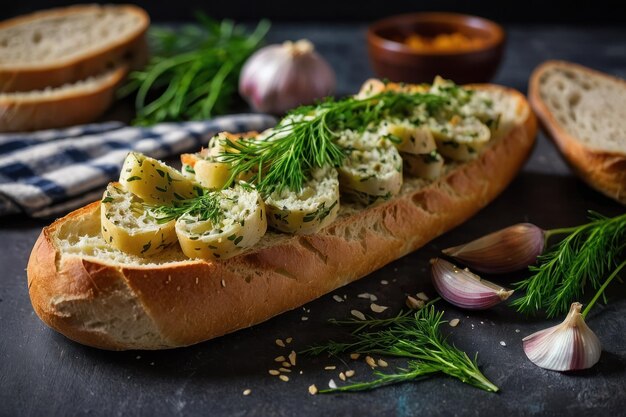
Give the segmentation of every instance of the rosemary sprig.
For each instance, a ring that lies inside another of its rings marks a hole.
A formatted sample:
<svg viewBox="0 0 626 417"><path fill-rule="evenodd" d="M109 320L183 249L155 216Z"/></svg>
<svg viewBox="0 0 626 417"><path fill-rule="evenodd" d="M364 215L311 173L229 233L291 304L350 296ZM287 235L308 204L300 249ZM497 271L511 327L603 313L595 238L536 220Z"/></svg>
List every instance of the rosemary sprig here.
<svg viewBox="0 0 626 417"><path fill-rule="evenodd" d="M212 191L204 191L202 195L188 199L172 201L172 205L165 205L149 207L157 221L157 223L162 224L178 218L184 215L190 215L196 217L201 221L205 221L209 220L214 224L218 223L223 219L224 215L220 205L220 196L218 192Z"/></svg>
<svg viewBox="0 0 626 417"><path fill-rule="evenodd" d="M312 347L304 352L316 355L324 353L335 354L348 352L408 358L407 368L398 368L396 373L389 374L374 372L376 379L369 382L359 382L332 389L319 391L323 393L342 391L361 391L395 383L413 381L438 373L446 374L478 388L492 392L498 391L498 387L493 384L480 372L476 361L469 358L467 354L448 343L439 330L442 323L443 311L437 311L431 303L419 311L401 313L390 319L379 320L371 319L364 321L352 320L335 323L359 326L351 334L352 340L342 343L330 341L323 345Z"/></svg>
<svg viewBox="0 0 626 417"><path fill-rule="evenodd" d="M565 234L567 235L550 250L538 258L538 265L529 267L533 274L528 278L516 284L517 290L525 290L525 295L515 300L512 304L521 312L530 313L544 308L550 318L567 312L572 301L579 300L587 286L591 286L596 291L603 285L601 279L614 269L620 260L626 247L626 213L611 219L594 212L590 212L590 223L570 228L550 230L546 232L546 240L553 236Z"/></svg>
<svg viewBox="0 0 626 417"><path fill-rule="evenodd" d="M231 20L224 20L218 23L199 13L198 18L200 26L185 26L178 30L155 28L150 30L151 48L154 54L144 70L132 72L129 76L129 81L119 92L120 97L136 92L136 124L149 125L164 121L194 120L205 119L217 114L223 114L228 111L237 95L237 87L239 72L246 59L256 50L270 27L268 21L261 21L253 33L248 36L243 28L235 25ZM156 98L150 100L147 95L159 91Z"/></svg>
<svg viewBox="0 0 626 417"><path fill-rule="evenodd" d="M338 101L329 99L314 106L303 106L294 110L274 128L271 134L263 139L249 138L234 142L226 139L224 144L227 150L220 156L232 166L231 182L242 173L255 172L250 180L264 194L285 189L300 191L312 169L326 167L339 167L346 156L344 150L336 144L336 140L344 130L349 129L362 131L390 117L410 117L417 106L424 106L428 112L434 112L450 102L450 96L424 93L384 92L368 98L349 97Z"/></svg>

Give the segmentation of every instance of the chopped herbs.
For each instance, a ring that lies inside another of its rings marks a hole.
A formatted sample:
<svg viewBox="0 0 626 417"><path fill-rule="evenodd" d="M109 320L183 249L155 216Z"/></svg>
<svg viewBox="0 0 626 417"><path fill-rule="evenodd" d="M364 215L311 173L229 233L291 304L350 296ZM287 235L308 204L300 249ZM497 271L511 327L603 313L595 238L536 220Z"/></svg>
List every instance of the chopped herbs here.
<svg viewBox="0 0 626 417"><path fill-rule="evenodd" d="M209 220L215 224L220 222L224 216L220 204L220 197L218 192L208 191L203 194L190 199L178 199L173 201L171 206L163 206L151 207L159 224L165 223L178 218L184 215L190 215L198 218L199 221L205 221Z"/></svg>

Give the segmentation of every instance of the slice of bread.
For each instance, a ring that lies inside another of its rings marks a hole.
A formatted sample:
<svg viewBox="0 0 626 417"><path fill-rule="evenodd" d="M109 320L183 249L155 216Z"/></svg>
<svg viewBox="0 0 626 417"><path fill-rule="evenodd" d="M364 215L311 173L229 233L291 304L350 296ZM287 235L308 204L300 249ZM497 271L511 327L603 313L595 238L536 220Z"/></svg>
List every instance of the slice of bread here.
<svg viewBox="0 0 626 417"><path fill-rule="evenodd" d="M626 81L576 64L562 61L547 61L534 70L530 80L529 91L530 102L544 127L571 166L582 179L597 190L626 205Z"/></svg>
<svg viewBox="0 0 626 417"><path fill-rule="evenodd" d="M147 49L144 35L149 25L149 17L143 9L129 5L82 5L43 11L0 22L0 92L9 92L38 90L77 82L103 72L114 65L124 62L131 70L143 65L147 60Z"/></svg>
<svg viewBox="0 0 626 417"><path fill-rule="evenodd" d="M63 127L91 122L101 116L114 100L115 89L122 81L127 72L126 67L117 67L96 76L71 84L64 85L60 87L26 92L8 93L0 93L0 132L28 131L33 130Z"/></svg>
<svg viewBox="0 0 626 417"><path fill-rule="evenodd" d="M44 229L32 251L27 270L29 291L33 307L43 321L68 337L81 343L106 349L162 349L189 345L262 322L276 315L299 306L353 281L414 250L466 220L496 197L514 178L531 151L536 133L536 121L524 96L513 90L496 86L481 86L489 93L502 116L500 132L471 161L447 163L440 178L433 181L407 177L398 195L377 205L366 207L343 202L338 216L331 224L314 234L303 236L268 231L256 245L238 256L217 262L186 258L179 247L171 247L150 258L127 254L111 247L101 238L100 201L72 212Z"/></svg>

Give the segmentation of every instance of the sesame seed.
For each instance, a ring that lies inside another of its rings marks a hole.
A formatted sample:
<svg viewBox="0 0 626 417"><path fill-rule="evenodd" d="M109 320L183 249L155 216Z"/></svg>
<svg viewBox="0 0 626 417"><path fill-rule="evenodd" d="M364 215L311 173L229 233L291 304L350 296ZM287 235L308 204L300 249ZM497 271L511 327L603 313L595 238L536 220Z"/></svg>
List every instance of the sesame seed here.
<svg viewBox="0 0 626 417"><path fill-rule="evenodd" d="M281 373L277 370L271 369L268 371L270 375L276 376L280 374Z"/></svg>
<svg viewBox="0 0 626 417"><path fill-rule="evenodd" d="M196 276L195 280L196 286L199 282L199 278L197 277Z"/></svg>
<svg viewBox="0 0 626 417"><path fill-rule="evenodd" d="M295 366L296 364L296 352L292 350L288 357L291 364L291 365Z"/></svg>
<svg viewBox="0 0 626 417"><path fill-rule="evenodd" d="M221 285L222 287L226 287L226 284L224 279L221 280Z"/></svg>
<svg viewBox="0 0 626 417"><path fill-rule="evenodd" d="M355 371L353 370L349 370L345 372L345 376L349 378L355 375Z"/></svg>
<svg viewBox="0 0 626 417"><path fill-rule="evenodd" d="M308 390L311 395L316 395L318 391L317 387L314 384L309 386Z"/></svg>
<svg viewBox="0 0 626 417"><path fill-rule="evenodd" d="M287 382L289 381L289 377L285 375L280 375L279 377L282 381Z"/></svg>
<svg viewBox="0 0 626 417"><path fill-rule="evenodd" d="M366 318L363 313L357 310L353 309L352 311L351 309L351 314L355 317L360 320L366 320Z"/></svg>
<svg viewBox="0 0 626 417"><path fill-rule="evenodd" d="M281 347L285 347L285 343L280 339L276 339L275 342L276 345Z"/></svg>
<svg viewBox="0 0 626 417"><path fill-rule="evenodd" d="M332 365L328 366L324 366L326 367L323 369L328 370L335 370L336 368L336 366Z"/></svg>
<svg viewBox="0 0 626 417"><path fill-rule="evenodd" d="M352 353L351 355L350 353L350 358L354 360L357 360L360 356L360 354L358 353Z"/></svg>
<svg viewBox="0 0 626 417"><path fill-rule="evenodd" d="M388 307L387 306L383 306L373 303L370 304L370 308L373 312L377 313L381 313L385 311Z"/></svg>
<svg viewBox="0 0 626 417"><path fill-rule="evenodd" d="M429 299L429 297L423 292L421 292L416 294L416 297L423 301L428 301Z"/></svg>
<svg viewBox="0 0 626 417"><path fill-rule="evenodd" d="M151 362L150 365L153 366L155 365L155 362Z"/></svg>
<svg viewBox="0 0 626 417"><path fill-rule="evenodd" d="M388 283L388 281L386 280L382 280L379 282L383 285L387 285Z"/></svg>
<svg viewBox="0 0 626 417"><path fill-rule="evenodd" d="M136 357L137 360L141 359L141 356L139 355L137 356Z"/></svg>
<svg viewBox="0 0 626 417"><path fill-rule="evenodd" d="M281 367L280 369L279 367L279 371L289 373L291 372L291 370L286 368Z"/></svg>
<svg viewBox="0 0 626 417"><path fill-rule="evenodd" d="M344 373L342 372L339 373L339 377L342 381L346 381L346 377Z"/></svg>
<svg viewBox="0 0 626 417"><path fill-rule="evenodd" d="M337 387L337 386L334 380L332 379L330 379L328 385L331 389L336 389Z"/></svg>
<svg viewBox="0 0 626 417"><path fill-rule="evenodd" d="M251 390L250 389L246 389L243 391L243 395L246 396L247 396L251 394Z"/></svg>
<svg viewBox="0 0 626 417"><path fill-rule="evenodd" d="M302 369L301 371L300 369L299 374L302 375L303 373Z"/></svg>
<svg viewBox="0 0 626 417"><path fill-rule="evenodd" d="M304 321L308 320L308 317L304 316L300 318L302 319L300 320Z"/></svg>
<svg viewBox="0 0 626 417"><path fill-rule="evenodd" d="M333 299L337 302L342 302L345 300L342 298L338 295L333 295Z"/></svg>
<svg viewBox="0 0 626 417"><path fill-rule="evenodd" d="M372 301L377 301L378 297L373 294L367 293L362 293L357 296L357 297L365 299L368 299Z"/></svg>
<svg viewBox="0 0 626 417"><path fill-rule="evenodd" d="M405 304L411 309L414 310L418 310L424 307L424 301L420 300L417 299L411 296L407 296Z"/></svg>
<svg viewBox="0 0 626 417"><path fill-rule="evenodd" d="M375 368L377 366L375 360L370 356L366 356L365 361L370 367Z"/></svg>
<svg viewBox="0 0 626 417"><path fill-rule="evenodd" d="M460 320L457 318L453 318L455 319L450 320L449 324L451 327L455 327L459 324Z"/></svg>
<svg viewBox="0 0 626 417"><path fill-rule="evenodd" d="M286 368L288 368L292 366L289 362L284 361L281 365Z"/></svg>
<svg viewBox="0 0 626 417"><path fill-rule="evenodd" d="M378 365L381 367L387 367L388 365L388 364L385 360L381 359L378 359Z"/></svg>
<svg viewBox="0 0 626 417"><path fill-rule="evenodd" d="M501 341L499 342L501 346L505 347L506 345L507 344L503 341Z"/></svg>
<svg viewBox="0 0 626 417"><path fill-rule="evenodd" d="M517 333L520 333L520 329L515 329L516 334Z"/></svg>
<svg viewBox="0 0 626 417"><path fill-rule="evenodd" d="M274 359L277 362L283 362L285 361L285 357L283 356L279 356Z"/></svg>
<svg viewBox="0 0 626 417"><path fill-rule="evenodd" d="M292 337L288 337L285 341L287 344L291 343L293 339Z"/></svg>
<svg viewBox="0 0 626 417"><path fill-rule="evenodd" d="M177 286L176 290L179 291L180 291L181 287L179 286Z"/></svg>

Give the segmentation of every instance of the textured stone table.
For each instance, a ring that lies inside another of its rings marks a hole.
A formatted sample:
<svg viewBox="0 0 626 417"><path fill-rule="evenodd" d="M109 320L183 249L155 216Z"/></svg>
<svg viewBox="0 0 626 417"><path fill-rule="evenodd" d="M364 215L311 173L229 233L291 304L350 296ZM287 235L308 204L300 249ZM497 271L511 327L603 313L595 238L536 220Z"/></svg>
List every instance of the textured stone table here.
<svg viewBox="0 0 626 417"><path fill-rule="evenodd" d="M0 410L2 416L135 415L165 416L184 415L291 416L476 415L487 416L546 415L550 416L623 415L626 401L626 285L615 282L610 289L610 305L595 308L588 321L603 342L604 351L597 367L571 375L539 370L523 356L521 338L549 324L541 318L524 318L504 304L490 311L467 314L441 302L448 318L461 318L458 328L444 328L453 343L470 353L479 352L479 362L486 376L502 389L499 394L489 394L443 376L360 394L310 396L306 388L313 383L322 388L339 372L323 371L324 365L344 366L337 358L301 358L288 383L268 375L267 370L274 367L273 358L284 352L273 343L276 338L293 337L295 350L340 334L341 330L327 324L326 319L347 317L351 308L365 309L369 303L355 296L365 291L378 295L380 304L392 306L389 312L401 308L405 294L423 291L433 294L426 268L427 262L438 250L515 222L530 221L547 228L583 223L588 208L613 216L625 209L582 184L569 170L542 133L530 161L507 191L470 221L423 248L334 293L347 296L347 302L337 304L330 294L305 306L256 327L189 348L162 352L105 352L77 345L47 328L33 312L28 297L25 268L31 247L45 222L16 217L0 219ZM549 58L569 59L626 77L626 28L507 27L509 36L506 57L495 81L525 91L530 72L538 63ZM270 35L272 41L309 37L329 60L338 73L339 95L356 91L364 79L372 75L366 57L364 25L297 25L276 25ZM369 370L361 363L353 365L359 380L369 374ZM521 278L524 273L500 278L507 285ZM125 114L122 105L110 114L110 118ZM252 389L251 396L242 396L243 389Z"/></svg>

